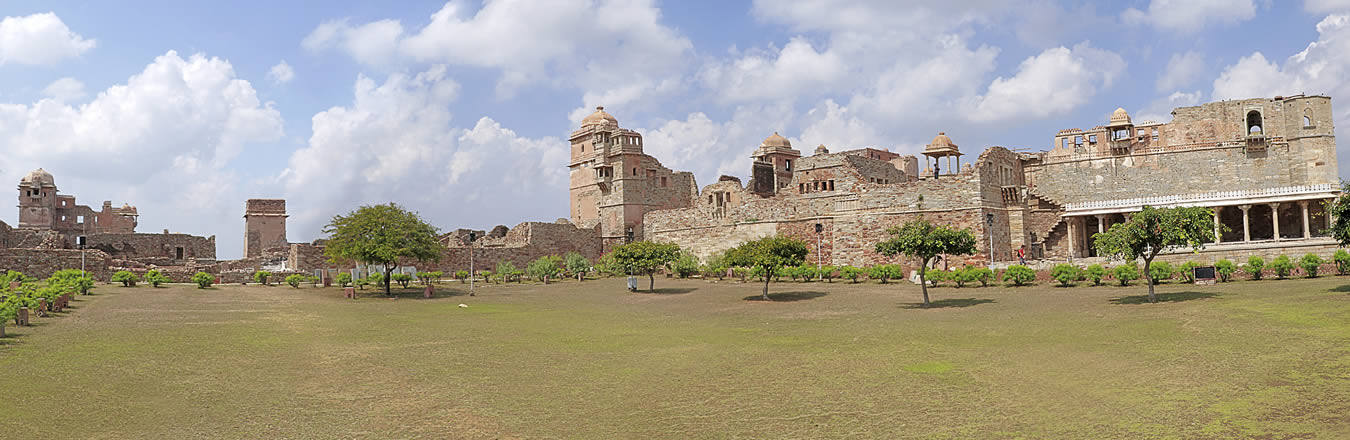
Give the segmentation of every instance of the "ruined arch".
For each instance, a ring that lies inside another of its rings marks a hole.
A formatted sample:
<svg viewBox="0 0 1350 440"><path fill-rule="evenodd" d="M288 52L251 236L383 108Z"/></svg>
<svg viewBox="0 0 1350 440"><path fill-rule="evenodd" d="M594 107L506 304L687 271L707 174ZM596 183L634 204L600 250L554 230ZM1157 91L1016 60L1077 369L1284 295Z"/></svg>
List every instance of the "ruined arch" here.
<svg viewBox="0 0 1350 440"><path fill-rule="evenodd" d="M1313 115L1314 117L1313 110L1309 107L1305 109L1303 115L1303 126L1306 128L1315 126Z"/></svg>

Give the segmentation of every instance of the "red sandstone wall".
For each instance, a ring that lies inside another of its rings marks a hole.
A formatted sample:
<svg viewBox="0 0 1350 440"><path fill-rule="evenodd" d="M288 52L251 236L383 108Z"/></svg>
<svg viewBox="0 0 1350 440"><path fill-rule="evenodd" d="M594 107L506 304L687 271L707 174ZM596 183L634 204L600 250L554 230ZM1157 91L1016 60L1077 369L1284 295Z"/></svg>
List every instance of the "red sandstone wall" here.
<svg viewBox="0 0 1350 440"><path fill-rule="evenodd" d="M0 249L0 270L15 270L36 278L47 278L57 271L65 269L79 269L81 265L81 252L77 250L55 249ZM86 269L96 281L108 281L112 273L108 268L113 259L105 253L95 250L89 250L84 253Z"/></svg>

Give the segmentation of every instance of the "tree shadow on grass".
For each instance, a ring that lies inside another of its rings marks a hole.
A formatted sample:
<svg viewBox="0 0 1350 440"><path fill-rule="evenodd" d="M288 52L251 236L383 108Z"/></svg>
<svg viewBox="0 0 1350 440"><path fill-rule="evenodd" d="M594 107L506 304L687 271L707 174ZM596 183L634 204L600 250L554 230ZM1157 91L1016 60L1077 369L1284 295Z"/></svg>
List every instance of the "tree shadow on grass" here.
<svg viewBox="0 0 1350 440"><path fill-rule="evenodd" d="M817 291L794 291L792 292L777 292L769 293L769 301L784 302L791 302L812 299L822 297L827 295L826 293ZM764 301L763 295L752 295L742 298L746 301Z"/></svg>
<svg viewBox="0 0 1350 440"><path fill-rule="evenodd" d="M1220 295L1212 292L1207 292L1185 291L1187 292L1164 293L1156 295L1159 303L1168 302L1179 302L1192 300L1214 298ZM1149 302L1147 294L1121 297L1109 301L1114 304L1148 304Z"/></svg>
<svg viewBox="0 0 1350 440"><path fill-rule="evenodd" d="M694 288L677 288L670 287L666 288L659 288L652 290L640 290L636 293L663 294L684 294L692 292L698 289Z"/></svg>
<svg viewBox="0 0 1350 440"><path fill-rule="evenodd" d="M1329 289L1330 293L1331 292L1350 293L1350 284L1348 284Z"/></svg>
<svg viewBox="0 0 1350 440"><path fill-rule="evenodd" d="M922 303L907 303L902 305L901 308L910 309L922 309L951 308L961 308L990 303L995 303L996 301L991 299L963 298L965 299L949 299L930 301L929 307L924 307Z"/></svg>

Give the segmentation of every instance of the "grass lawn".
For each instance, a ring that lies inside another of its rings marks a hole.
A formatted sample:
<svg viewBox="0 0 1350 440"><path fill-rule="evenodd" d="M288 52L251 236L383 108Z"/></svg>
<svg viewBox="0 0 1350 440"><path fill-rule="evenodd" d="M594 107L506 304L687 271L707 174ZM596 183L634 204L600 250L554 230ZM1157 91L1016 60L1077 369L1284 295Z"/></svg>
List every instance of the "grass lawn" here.
<svg viewBox="0 0 1350 440"><path fill-rule="evenodd" d="M600 438L1350 438L1350 277L1248 282L1208 286L1166 285L1159 288L1163 303L1139 304L1145 287L939 288L931 291L937 307L918 310L919 292L912 284L775 283L775 302L755 301L760 285L657 279L657 292L625 293L622 279L483 287L475 298L463 294L459 283L446 284L435 300L412 293L391 301L367 288L359 300L343 300L339 289L222 286L204 291L183 284L164 288L102 286L73 303L73 309L25 328L8 327L11 337L0 340L0 438Z"/></svg>

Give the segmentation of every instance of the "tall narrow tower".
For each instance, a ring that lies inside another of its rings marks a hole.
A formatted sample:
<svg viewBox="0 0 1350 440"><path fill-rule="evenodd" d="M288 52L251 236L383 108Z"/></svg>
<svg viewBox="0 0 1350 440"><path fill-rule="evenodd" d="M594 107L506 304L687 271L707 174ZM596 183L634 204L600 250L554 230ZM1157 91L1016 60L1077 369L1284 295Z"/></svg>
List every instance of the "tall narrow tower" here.
<svg viewBox="0 0 1350 440"><path fill-rule="evenodd" d="M286 217L285 199L249 199L246 203L246 210L244 217L246 225L244 251L244 258L261 256L264 250L286 246L288 242L286 236Z"/></svg>
<svg viewBox="0 0 1350 440"><path fill-rule="evenodd" d="M56 205L57 189L52 175L40 168L31 172L22 179L18 186L19 196L19 220L18 227L23 228L33 228L50 229L54 228L56 221Z"/></svg>

